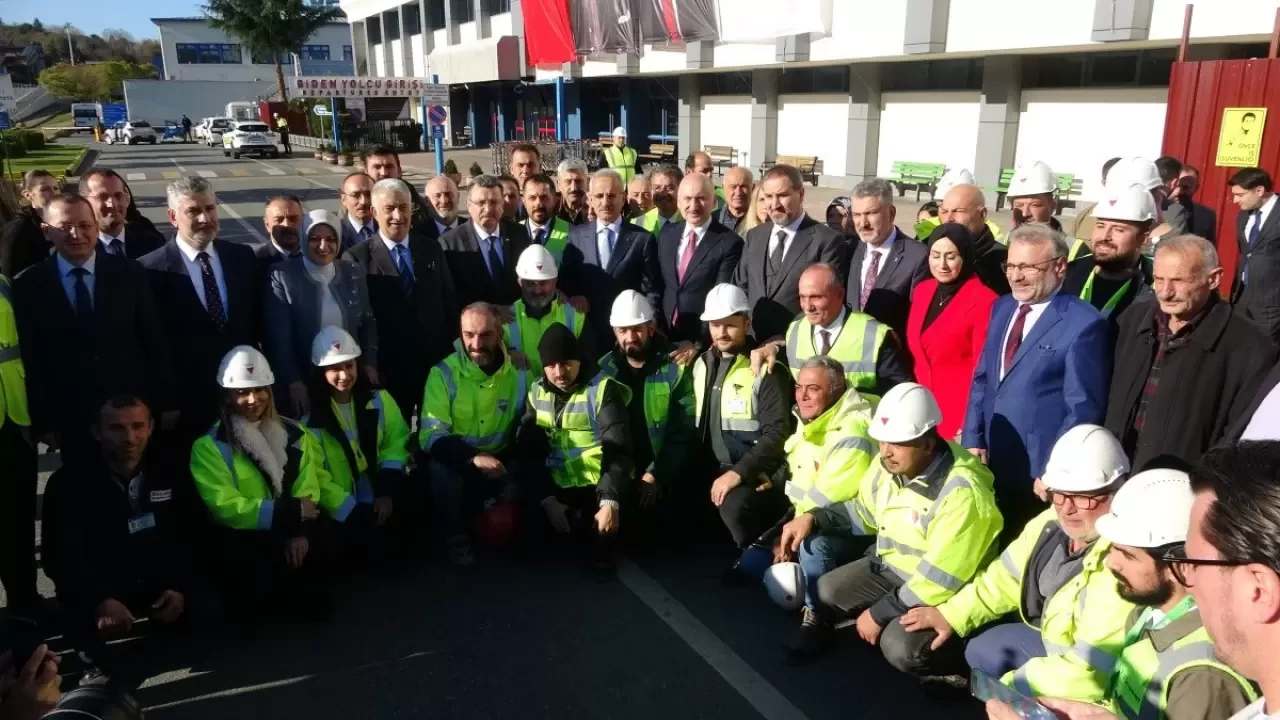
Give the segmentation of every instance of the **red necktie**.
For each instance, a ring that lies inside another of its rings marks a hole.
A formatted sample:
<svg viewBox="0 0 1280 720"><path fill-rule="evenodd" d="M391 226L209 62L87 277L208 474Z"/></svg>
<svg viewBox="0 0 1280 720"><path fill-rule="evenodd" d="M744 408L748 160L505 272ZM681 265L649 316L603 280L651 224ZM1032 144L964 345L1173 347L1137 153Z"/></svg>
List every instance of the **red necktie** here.
<svg viewBox="0 0 1280 720"><path fill-rule="evenodd" d="M879 251L872 251L870 260L861 289L859 309L865 311L866 304L878 278L878 268L881 252Z"/></svg>
<svg viewBox="0 0 1280 720"><path fill-rule="evenodd" d="M683 284L686 273L696 250L697 235L695 231L690 230L688 234L686 244L680 259L677 276L678 281ZM678 307L673 310L672 320L673 326L678 318L679 312Z"/></svg>
<svg viewBox="0 0 1280 720"><path fill-rule="evenodd" d="M1020 304L1014 321L1005 345L1004 351L1002 375L1007 373L1022 342L1026 318L1031 309L1030 305Z"/></svg>

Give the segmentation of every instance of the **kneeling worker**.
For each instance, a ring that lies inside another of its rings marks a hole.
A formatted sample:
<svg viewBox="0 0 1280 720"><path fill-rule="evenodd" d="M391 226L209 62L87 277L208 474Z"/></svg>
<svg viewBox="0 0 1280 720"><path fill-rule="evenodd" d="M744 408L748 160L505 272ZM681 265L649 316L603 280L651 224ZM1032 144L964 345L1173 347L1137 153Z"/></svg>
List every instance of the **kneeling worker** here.
<svg viewBox="0 0 1280 720"><path fill-rule="evenodd" d="M936 607L916 607L902 617L903 626L912 632L932 629L937 633L936 646L940 646L954 634L964 637L1017 610L1020 620L996 625L970 639L965 650L966 663L1030 696L1047 695L1094 703L1105 699L1111 675L1124 644L1126 620L1134 605L1122 598L1104 562L1111 543L1100 538L1094 523L1109 511L1112 498L1129 473L1129 465L1120 443L1105 429L1094 425L1079 425L1067 431L1054 445L1042 479L1053 507L1032 520L1004 552L965 587Z"/></svg>
<svg viewBox="0 0 1280 720"><path fill-rule="evenodd" d="M517 438L523 492L541 507L551 528L557 533L576 536L589 544L592 570L610 574L614 568L614 550L620 523L620 502L628 494L633 473L632 445L626 405L630 394L626 386L596 372L595 364L583 355L577 339L564 325L551 324L540 341L539 352L543 365L543 376L530 388Z"/></svg>
<svg viewBox="0 0 1280 720"><path fill-rule="evenodd" d="M474 562L468 530L471 519L486 502L504 493L514 481L512 443L514 431L523 412L531 374L514 366L500 338L502 325L495 307L483 302L468 306L461 314L461 337L455 341L455 351L431 369L425 388L419 427L419 444L430 460L432 500L435 526L444 534L449 562L465 566Z"/></svg>
<svg viewBox="0 0 1280 720"><path fill-rule="evenodd" d="M821 622L806 626L792 656L796 662L811 659L831 645L833 623L856 618L857 631L864 641L878 646L891 665L900 671L929 676L948 675L964 671L960 641L938 645L935 632L910 632L898 621L910 608L941 603L967 584L997 552L996 541L1003 523L995 502L992 473L970 452L942 438L936 430L943 416L931 392L917 383L903 383L890 390L880 402L868 434L879 443L880 453L861 478L856 496L848 502L808 510L784 526L781 543L793 552L814 532L877 535L876 554L828 572L818 580L818 614Z"/></svg>
<svg viewBox="0 0 1280 720"><path fill-rule="evenodd" d="M550 252L542 245L531 245L521 253L516 266L522 297L511 308L512 319L503 327L502 336L513 363L520 369L540 373L542 367L538 353L538 345L545 330L553 323L563 324L581 339L586 320L584 312L579 312L573 304L562 302L557 291L558 267Z"/></svg>

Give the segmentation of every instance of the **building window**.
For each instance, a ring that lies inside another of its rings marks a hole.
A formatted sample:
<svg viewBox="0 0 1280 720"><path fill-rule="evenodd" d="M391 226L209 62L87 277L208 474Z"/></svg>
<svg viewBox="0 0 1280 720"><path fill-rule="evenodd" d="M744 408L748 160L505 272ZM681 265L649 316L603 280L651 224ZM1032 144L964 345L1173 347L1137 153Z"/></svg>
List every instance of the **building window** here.
<svg viewBox="0 0 1280 720"><path fill-rule="evenodd" d="M473 0L448 0L450 4L451 15L454 23L466 23L475 21L474 12L474 5Z"/></svg>
<svg viewBox="0 0 1280 720"><path fill-rule="evenodd" d="M252 57L253 64L266 65L275 65L274 53L262 56L255 54ZM293 57L292 53L281 53L280 65L293 65Z"/></svg>
<svg viewBox="0 0 1280 720"><path fill-rule="evenodd" d="M343 45L343 60L350 62L354 60L354 55L353 46L349 45Z"/></svg>
<svg viewBox="0 0 1280 720"><path fill-rule="evenodd" d="M491 15L505 13L511 11L511 0L481 0L482 9L487 13Z"/></svg>
<svg viewBox="0 0 1280 720"><path fill-rule="evenodd" d="M243 59L240 44L200 43L177 43L176 50L178 64L241 64Z"/></svg>
<svg viewBox="0 0 1280 720"><path fill-rule="evenodd" d="M443 2L431 2L426 4L426 21L425 25L427 30L432 31L445 28L445 10Z"/></svg>
<svg viewBox="0 0 1280 720"><path fill-rule="evenodd" d="M697 75L700 95L750 95L752 91L751 72L725 72L723 73L707 73Z"/></svg>
<svg viewBox="0 0 1280 720"><path fill-rule="evenodd" d="M305 60L321 60L326 61L330 60L330 47L327 45L302 45L300 56Z"/></svg>
<svg viewBox="0 0 1280 720"><path fill-rule="evenodd" d="M849 71L846 65L836 67L828 67L784 69L778 83L778 94L821 93L849 93Z"/></svg>
<svg viewBox="0 0 1280 720"><path fill-rule="evenodd" d="M1176 50L1172 48L1158 48L1149 50L1028 56L1024 61L1023 75L1025 88L1137 87L1160 87L1168 84Z"/></svg>
<svg viewBox="0 0 1280 720"><path fill-rule="evenodd" d="M980 90L982 86L982 73L983 67L981 59L959 59L955 60L938 60L892 63L885 63L882 91L934 91L957 90Z"/></svg>

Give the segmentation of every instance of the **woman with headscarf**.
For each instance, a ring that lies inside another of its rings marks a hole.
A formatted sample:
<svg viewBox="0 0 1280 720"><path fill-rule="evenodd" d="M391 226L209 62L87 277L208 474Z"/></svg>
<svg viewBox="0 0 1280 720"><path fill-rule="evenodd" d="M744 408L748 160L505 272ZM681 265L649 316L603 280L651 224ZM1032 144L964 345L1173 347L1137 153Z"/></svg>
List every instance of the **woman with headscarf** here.
<svg viewBox="0 0 1280 720"><path fill-rule="evenodd" d="M984 285L976 273L973 237L964 225L948 222L934 229L927 239L929 250L928 261L931 278L919 283L913 293L906 333L907 346L913 358L916 380L932 392L942 410L943 420L938 429L943 438L952 439L962 429L972 378L984 344L991 308L998 295Z"/></svg>

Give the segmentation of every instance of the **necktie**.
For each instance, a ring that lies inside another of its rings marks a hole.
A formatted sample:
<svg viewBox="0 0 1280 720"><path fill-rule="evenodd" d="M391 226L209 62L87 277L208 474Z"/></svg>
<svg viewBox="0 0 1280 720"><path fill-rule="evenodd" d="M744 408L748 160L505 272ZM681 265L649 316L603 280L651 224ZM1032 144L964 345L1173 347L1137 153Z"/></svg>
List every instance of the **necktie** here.
<svg viewBox="0 0 1280 720"><path fill-rule="evenodd" d="M488 240L489 245L487 253L487 263L491 276L496 280L501 277L503 269L503 263L497 251L497 247L501 240L496 236L491 236Z"/></svg>
<svg viewBox="0 0 1280 720"><path fill-rule="evenodd" d="M412 294L416 284L416 280L413 269L409 262L408 253L403 245L396 245L394 251L396 267L401 278L402 286L406 294Z"/></svg>
<svg viewBox="0 0 1280 720"><path fill-rule="evenodd" d="M1030 311L1030 305L1021 303L1005 344L1003 360L1003 369L1006 374L1013 361L1016 354L1022 343L1026 318Z"/></svg>
<svg viewBox="0 0 1280 720"><path fill-rule="evenodd" d="M1259 236L1262 223L1262 217L1261 210L1256 210L1252 212L1253 218L1252 225L1248 234L1247 241L1250 248L1257 242Z"/></svg>
<svg viewBox="0 0 1280 720"><path fill-rule="evenodd" d="M359 232L359 236L362 241L370 238L373 234L373 230L369 226L365 225L366 226L362 226Z"/></svg>
<svg viewBox="0 0 1280 720"><path fill-rule="evenodd" d="M785 254L787 233L780 229L776 234L776 243L769 256L769 265L774 274L777 274L781 269Z"/></svg>
<svg viewBox="0 0 1280 720"><path fill-rule="evenodd" d="M600 262L602 268L608 268L614 248L615 241L613 229L608 226L601 231L607 233L604 244L600 249Z"/></svg>
<svg viewBox="0 0 1280 720"><path fill-rule="evenodd" d="M819 331L819 335L821 340L821 344L818 354L824 356L829 354L831 345L830 340L830 332L824 329Z"/></svg>
<svg viewBox="0 0 1280 720"><path fill-rule="evenodd" d="M117 238L108 237L104 245L108 253L115 256L123 256L123 242Z"/></svg>
<svg viewBox="0 0 1280 720"><path fill-rule="evenodd" d="M859 310L864 310L870 295L878 279L878 267L880 258L882 251L872 251L870 261L862 285L860 296Z"/></svg>
<svg viewBox="0 0 1280 720"><path fill-rule="evenodd" d="M210 257L206 252L202 252L197 255L197 259L201 266L202 282L206 300L206 308L213 323L220 332L225 330L226 322L226 316L218 286L212 267Z"/></svg>
<svg viewBox="0 0 1280 720"><path fill-rule="evenodd" d="M74 279L74 286L75 308L78 319L85 325L93 321L93 302L85 278L90 273L85 268L75 267L70 271Z"/></svg>
<svg viewBox="0 0 1280 720"><path fill-rule="evenodd" d="M686 272L696 251L697 237L695 231L690 230L688 234L684 251L681 256L678 271L678 280L683 284Z"/></svg>
<svg viewBox="0 0 1280 720"><path fill-rule="evenodd" d="M545 245L546 235L546 231L540 228L535 233L534 241L536 245Z"/></svg>
<svg viewBox="0 0 1280 720"><path fill-rule="evenodd" d="M1249 257L1259 237L1262 221L1261 210L1256 210L1251 213L1251 226L1248 231L1246 238L1246 251L1241 263L1240 276L1242 285L1247 285L1248 276L1247 275Z"/></svg>

